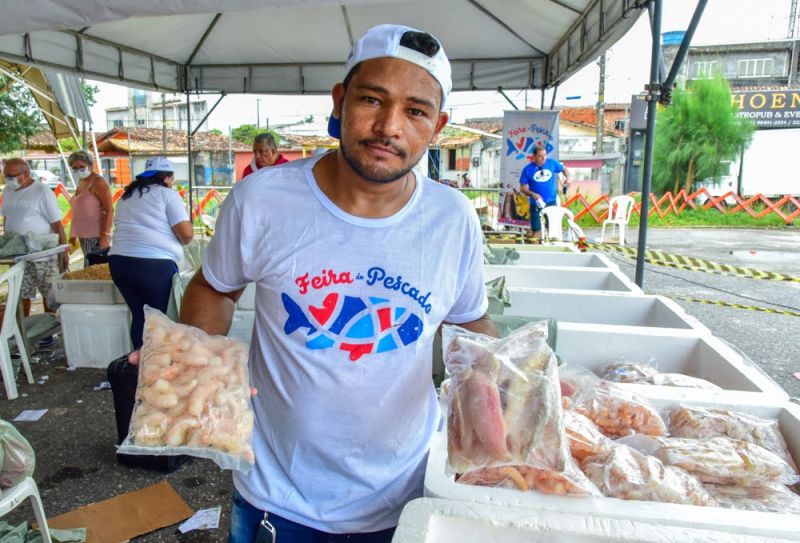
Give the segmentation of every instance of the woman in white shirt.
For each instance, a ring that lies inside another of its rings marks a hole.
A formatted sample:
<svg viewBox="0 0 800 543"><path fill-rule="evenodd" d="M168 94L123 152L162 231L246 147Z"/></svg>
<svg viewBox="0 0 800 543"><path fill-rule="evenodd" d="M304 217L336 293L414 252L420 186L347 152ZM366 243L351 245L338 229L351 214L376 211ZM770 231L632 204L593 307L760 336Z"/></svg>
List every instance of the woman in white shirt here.
<svg viewBox="0 0 800 543"><path fill-rule="evenodd" d="M135 181L127 186L116 208L112 246L109 255L109 265L112 278L133 314L130 333L134 349L141 349L144 320L143 306L147 305L166 312L170 294L173 275L177 272L183 253L182 245L188 244L193 238L193 228L183 201L177 192L172 189L174 180L174 163L162 157L155 157L147 160L145 171L137 176Z"/></svg>

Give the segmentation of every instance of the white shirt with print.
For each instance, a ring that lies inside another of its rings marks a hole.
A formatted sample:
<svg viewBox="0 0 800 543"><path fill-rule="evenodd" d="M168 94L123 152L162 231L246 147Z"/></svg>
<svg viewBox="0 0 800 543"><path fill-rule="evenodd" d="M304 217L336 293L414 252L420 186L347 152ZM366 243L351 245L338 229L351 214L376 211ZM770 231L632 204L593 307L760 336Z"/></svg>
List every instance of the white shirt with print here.
<svg viewBox="0 0 800 543"><path fill-rule="evenodd" d="M488 306L484 288L482 236L477 215L463 194L419 176L414 193L405 207L387 219L364 219L342 211L321 192L311 171L320 156L258 171L236 185L225 201L202 266L206 279L219 292L235 291L254 281L257 285L255 327L249 361L252 383L259 391L253 400L256 419L254 439L256 466L247 474L234 474L235 487L251 505L316 529L336 533L371 532L395 526L404 503L421 495L428 447L440 415L431 376L433 336L440 322L465 323L482 317Z"/></svg>
<svg viewBox="0 0 800 543"><path fill-rule="evenodd" d="M56 197L51 189L39 181L35 181L23 189L16 190L7 185L3 192L2 206L0 212L4 218L4 229L6 233L15 232L23 235L30 232L37 234L47 234L52 233L51 224L61 220L61 214Z"/></svg>

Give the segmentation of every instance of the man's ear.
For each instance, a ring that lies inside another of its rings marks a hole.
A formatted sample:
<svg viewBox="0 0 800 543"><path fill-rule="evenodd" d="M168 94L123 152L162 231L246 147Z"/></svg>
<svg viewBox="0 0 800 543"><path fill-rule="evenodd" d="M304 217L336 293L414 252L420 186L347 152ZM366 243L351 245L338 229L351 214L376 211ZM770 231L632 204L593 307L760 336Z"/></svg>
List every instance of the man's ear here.
<svg viewBox="0 0 800 543"><path fill-rule="evenodd" d="M340 120L343 107L343 103L346 91L346 87L341 83L337 83L332 89L331 94L333 101L333 108L332 115Z"/></svg>
<svg viewBox="0 0 800 543"><path fill-rule="evenodd" d="M437 121L433 136L430 141L431 144L435 144L438 140L439 135L443 129L447 124L449 119L449 115L445 112L440 112Z"/></svg>

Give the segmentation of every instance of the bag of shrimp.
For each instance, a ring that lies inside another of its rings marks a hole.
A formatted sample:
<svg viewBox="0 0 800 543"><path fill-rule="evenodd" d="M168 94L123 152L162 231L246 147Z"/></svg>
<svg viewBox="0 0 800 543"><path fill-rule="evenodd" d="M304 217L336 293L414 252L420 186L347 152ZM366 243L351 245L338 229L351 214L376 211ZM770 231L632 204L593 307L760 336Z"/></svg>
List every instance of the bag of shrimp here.
<svg viewBox="0 0 800 543"><path fill-rule="evenodd" d="M254 463L252 444L253 415L247 365L248 348L242 343L223 336L211 336L197 328L172 322L161 312L147 307L139 367L135 405L128 435L119 448L119 453L151 455L175 455L182 454L210 459L223 469L248 471Z"/></svg>
<svg viewBox="0 0 800 543"><path fill-rule="evenodd" d="M607 496L627 500L637 500L705 506L716 505L715 501L697 478L681 469L665 465L658 458L644 454L633 448L622 444L616 444L609 450L595 456L588 457L582 462L581 467L590 480Z"/></svg>
<svg viewBox="0 0 800 543"><path fill-rule="evenodd" d="M777 455L791 466L794 470L798 471L796 463L789 452L785 439L780 430L778 421L773 419L766 419L747 413L730 411L718 408L709 408L681 405L671 411L669 416L670 434L675 437L698 439L707 439L717 437L725 437L741 440L761 446Z"/></svg>
<svg viewBox="0 0 800 543"><path fill-rule="evenodd" d="M538 485L547 486L543 479L557 478L566 471L571 460L562 418L561 392L555 355L547 344L547 322L534 322L520 328L507 337L500 339L474 333L456 326L445 326L443 333L444 362L450 378L444 388L448 414L447 434L448 448L448 474L466 474L465 482L491 481L499 483L508 479L518 488L534 488ZM498 472L493 468L505 468Z"/></svg>
<svg viewBox="0 0 800 543"><path fill-rule="evenodd" d="M572 386L575 391L569 398L569 408L585 416L595 424L603 434L613 438L637 433L658 436L667 434L666 425L657 411L646 398L629 390L622 385L601 379L587 369L574 366L562 366L559 370L559 375L562 381Z"/></svg>
<svg viewBox="0 0 800 543"><path fill-rule="evenodd" d="M731 485L720 485L705 483L705 487L717 502L720 507L753 511L800 515L800 496L784 485L776 484L754 487L746 487Z"/></svg>
<svg viewBox="0 0 800 543"><path fill-rule="evenodd" d="M772 452L758 445L744 441L723 437L716 437L705 439L697 439L635 435L616 441L630 446L643 453L660 459L664 464L680 468L694 475L703 483L751 487L777 483L788 485L793 485L800 481L798 474L788 463Z"/></svg>

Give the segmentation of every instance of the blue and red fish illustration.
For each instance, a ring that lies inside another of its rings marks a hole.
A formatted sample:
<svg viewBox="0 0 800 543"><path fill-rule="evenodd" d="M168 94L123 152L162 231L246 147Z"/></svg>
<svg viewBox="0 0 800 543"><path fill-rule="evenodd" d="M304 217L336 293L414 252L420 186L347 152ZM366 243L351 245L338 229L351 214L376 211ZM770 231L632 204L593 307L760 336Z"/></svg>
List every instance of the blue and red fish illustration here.
<svg viewBox="0 0 800 543"><path fill-rule="evenodd" d="M369 297L367 301L360 298L332 293L328 294L320 307L309 305L307 314L288 294L282 293L282 300L288 316L284 326L284 331L288 336L298 330L307 330L306 348L316 350L337 347L341 350L349 352L350 361L356 361L366 354L388 352L414 343L423 333L423 321L414 313L393 305L390 300L377 297Z"/></svg>

